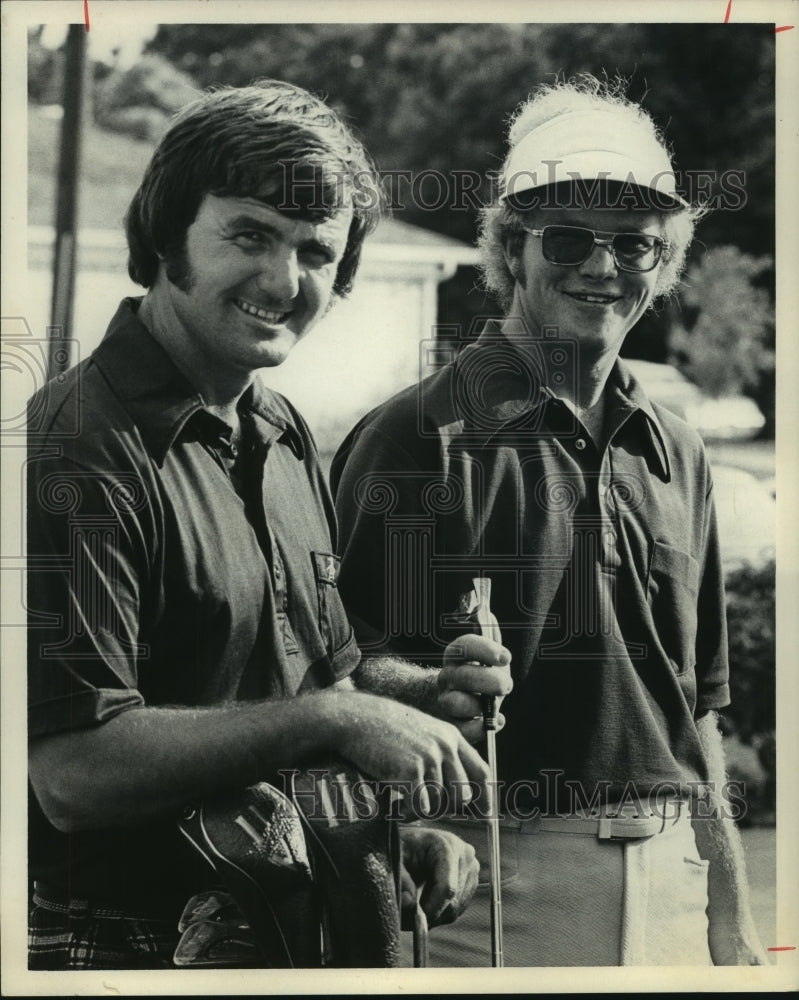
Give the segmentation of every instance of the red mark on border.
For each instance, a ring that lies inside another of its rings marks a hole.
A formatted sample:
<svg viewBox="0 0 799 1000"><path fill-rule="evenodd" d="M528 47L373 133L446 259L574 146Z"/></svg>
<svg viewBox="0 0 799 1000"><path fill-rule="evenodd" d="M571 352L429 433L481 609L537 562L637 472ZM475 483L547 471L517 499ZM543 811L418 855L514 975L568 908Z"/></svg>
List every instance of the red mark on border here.
<svg viewBox="0 0 799 1000"><path fill-rule="evenodd" d="M768 947L766 951L773 952L777 952L792 951L796 950L796 946L783 946L779 947Z"/></svg>
<svg viewBox="0 0 799 1000"><path fill-rule="evenodd" d="M723 23L728 23L730 17L732 4L732 0L728 0L728 2ZM796 26L792 25L786 25L786 26L775 27L775 33L783 32L789 30L791 30ZM87 31L88 29L88 20L87 22ZM86 4L87 0L85 0Z"/></svg>
<svg viewBox="0 0 799 1000"><path fill-rule="evenodd" d="M84 10L84 14L85 28L87 32L90 30L89 7L88 0L84 0L83 5Z"/></svg>

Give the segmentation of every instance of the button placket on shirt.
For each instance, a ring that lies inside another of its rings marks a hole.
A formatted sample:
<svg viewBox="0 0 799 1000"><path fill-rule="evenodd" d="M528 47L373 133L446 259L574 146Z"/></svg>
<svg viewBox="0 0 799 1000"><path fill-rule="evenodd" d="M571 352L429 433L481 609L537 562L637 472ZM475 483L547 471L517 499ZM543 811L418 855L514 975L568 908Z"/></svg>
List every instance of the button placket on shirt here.
<svg viewBox="0 0 799 1000"><path fill-rule="evenodd" d="M575 504L570 514L571 542L572 551L568 578L563 637L555 644L548 643L541 651L547 656L559 656L574 640L592 642L602 625L602 596L604 589L599 575L602 569L601 535L605 524L599 492L599 453L583 426L579 423L575 424L576 436L571 435L562 443L579 470L581 500L574 494ZM576 473L572 472L566 475L573 478Z"/></svg>
<svg viewBox="0 0 799 1000"><path fill-rule="evenodd" d="M618 551L618 542L617 525L618 513L613 490L612 471L610 465L610 444L603 457L599 479L600 510L602 522L601 537L601 547L602 569L607 572L614 572L621 564L621 558Z"/></svg>
<svg viewBox="0 0 799 1000"><path fill-rule="evenodd" d="M269 533L272 552L272 566L274 582L275 603L279 613L287 614L287 595L285 570L282 558L275 539L270 528Z"/></svg>
<svg viewBox="0 0 799 1000"><path fill-rule="evenodd" d="M610 465L610 443L600 458L598 473L593 471L584 464L589 446L588 438L582 434L574 439L574 448L581 458L580 464L586 476L589 497L592 497L591 508L596 504L598 516L598 553L601 569L605 572L614 572L621 563L617 542L616 520L617 512L612 489L612 475ZM591 478L596 486L592 488Z"/></svg>
<svg viewBox="0 0 799 1000"><path fill-rule="evenodd" d="M252 428L253 446L253 456L260 471L260 476L257 486L253 490L253 502L257 501L258 509L257 514L259 535L263 538L266 558L271 571L274 598L275 614L282 638L284 648L287 653L295 653L300 650L292 628L288 612L288 582L285 565L274 532L268 522L263 497L263 479L271 441L264 441L257 431L257 422L253 422Z"/></svg>

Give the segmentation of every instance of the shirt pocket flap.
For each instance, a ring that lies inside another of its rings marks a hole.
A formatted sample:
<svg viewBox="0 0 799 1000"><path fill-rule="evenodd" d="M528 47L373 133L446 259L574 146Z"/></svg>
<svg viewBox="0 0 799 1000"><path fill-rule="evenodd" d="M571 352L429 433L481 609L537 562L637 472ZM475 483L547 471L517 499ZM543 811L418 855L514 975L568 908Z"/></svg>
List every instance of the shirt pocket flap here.
<svg viewBox="0 0 799 1000"><path fill-rule="evenodd" d="M340 558L334 554L319 552L312 552L315 576L317 583L336 587L340 568Z"/></svg>
<svg viewBox="0 0 799 1000"><path fill-rule="evenodd" d="M699 564L690 554L661 542L654 541L650 559L648 589L650 593L657 591L662 580L666 579L680 581L691 593L698 594L700 571Z"/></svg>

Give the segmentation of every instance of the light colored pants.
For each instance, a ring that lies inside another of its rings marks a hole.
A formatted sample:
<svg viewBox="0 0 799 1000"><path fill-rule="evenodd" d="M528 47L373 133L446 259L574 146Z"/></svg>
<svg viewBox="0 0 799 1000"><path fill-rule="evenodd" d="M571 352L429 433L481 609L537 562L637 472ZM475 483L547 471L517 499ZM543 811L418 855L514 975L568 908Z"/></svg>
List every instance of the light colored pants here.
<svg viewBox="0 0 799 1000"><path fill-rule="evenodd" d="M517 967L581 966L711 965L707 933L707 864L698 855L689 816L685 814L669 821L658 835L628 840L598 839L596 835L524 830L503 828L501 834L504 965ZM474 845L481 863L480 885L468 909L451 925L430 929L428 964L432 967L491 966L491 950L487 839L485 823L447 821L440 824Z"/></svg>

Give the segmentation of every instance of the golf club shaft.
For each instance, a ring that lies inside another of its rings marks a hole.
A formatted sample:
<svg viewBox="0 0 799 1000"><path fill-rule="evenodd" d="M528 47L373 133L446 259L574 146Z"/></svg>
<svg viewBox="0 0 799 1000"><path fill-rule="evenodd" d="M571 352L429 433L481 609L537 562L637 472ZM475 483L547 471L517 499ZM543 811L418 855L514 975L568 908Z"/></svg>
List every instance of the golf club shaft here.
<svg viewBox="0 0 799 1000"><path fill-rule="evenodd" d="M500 837L498 791L498 773L496 753L497 699L493 696L484 696L482 700L483 714L483 725L486 738L486 750L489 769L489 814L487 820L487 829L489 853L489 876L491 900L491 950L493 967L503 967L503 953ZM486 577L476 577L473 582L478 600L478 621L482 635L501 642L498 625L490 611L491 580Z"/></svg>
<svg viewBox="0 0 799 1000"><path fill-rule="evenodd" d="M491 788L489 805L490 811L488 823L489 865L489 876L491 892L491 935L492 967L503 967L503 946L502 921L500 836L498 807L497 786L496 734L496 728L486 728L487 759L489 767ZM491 715L495 716L495 710L492 706Z"/></svg>
<svg viewBox="0 0 799 1000"><path fill-rule="evenodd" d="M416 910L414 915L413 944L414 968L426 968L428 965L428 922L420 901L421 891L421 886L418 891Z"/></svg>

